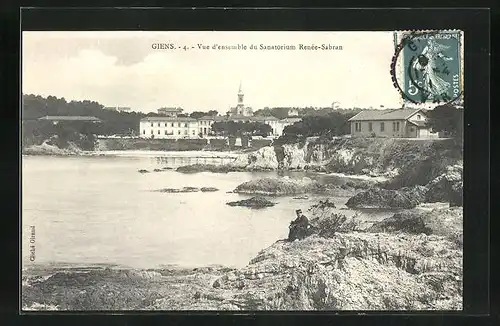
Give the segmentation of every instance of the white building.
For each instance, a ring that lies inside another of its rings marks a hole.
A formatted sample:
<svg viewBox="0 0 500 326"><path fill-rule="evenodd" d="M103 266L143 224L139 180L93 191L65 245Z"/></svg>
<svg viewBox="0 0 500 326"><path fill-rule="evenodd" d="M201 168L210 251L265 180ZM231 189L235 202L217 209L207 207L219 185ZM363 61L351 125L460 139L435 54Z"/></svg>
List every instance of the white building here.
<svg viewBox="0 0 500 326"><path fill-rule="evenodd" d="M187 117L147 117L140 120L140 137L145 138L163 139L194 138L198 138L199 126L198 120Z"/></svg>
<svg viewBox="0 0 500 326"><path fill-rule="evenodd" d="M226 119L225 117L217 116L205 116L198 119L198 121L199 135L206 136L211 134L212 132L212 125L214 122L221 121L225 121Z"/></svg>
<svg viewBox="0 0 500 326"><path fill-rule="evenodd" d="M104 110L114 111L123 112L130 112L131 110L131 108L129 107L122 107L117 106L113 107L103 107Z"/></svg>
<svg viewBox="0 0 500 326"><path fill-rule="evenodd" d="M268 124L271 128L270 136L278 137L282 135L285 127L301 120L300 118L287 118L280 120L273 116L253 116L252 108L244 106L243 101L244 96L240 82L240 87L238 93L238 103L236 107L232 108L228 117L216 116L204 116L198 119L177 116L182 112L181 108L160 108L157 112L167 116L159 117L148 117L140 120L140 137L145 138L196 138L208 136L212 134L212 127L213 123L221 121L250 122L258 122Z"/></svg>
<svg viewBox="0 0 500 326"><path fill-rule="evenodd" d="M182 113L183 109L178 107L164 107L157 110L159 115L160 114L166 116L172 117L176 117L180 114Z"/></svg>

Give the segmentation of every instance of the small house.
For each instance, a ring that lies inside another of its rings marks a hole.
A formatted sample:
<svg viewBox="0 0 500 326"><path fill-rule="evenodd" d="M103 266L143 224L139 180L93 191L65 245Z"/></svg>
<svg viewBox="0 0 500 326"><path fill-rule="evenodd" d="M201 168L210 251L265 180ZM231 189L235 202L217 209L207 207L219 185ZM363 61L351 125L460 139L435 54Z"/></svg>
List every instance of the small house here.
<svg viewBox="0 0 500 326"><path fill-rule="evenodd" d="M427 117L425 113L422 109L396 109L392 110L363 110L348 120L351 125L351 136L379 137L412 138L438 138L438 133L433 133L427 125Z"/></svg>

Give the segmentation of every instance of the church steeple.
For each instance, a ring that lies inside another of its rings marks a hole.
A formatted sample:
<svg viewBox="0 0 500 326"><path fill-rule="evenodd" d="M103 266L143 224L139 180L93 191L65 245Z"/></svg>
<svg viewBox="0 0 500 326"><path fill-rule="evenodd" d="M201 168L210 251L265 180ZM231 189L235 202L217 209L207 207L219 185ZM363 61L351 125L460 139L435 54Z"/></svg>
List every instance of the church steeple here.
<svg viewBox="0 0 500 326"><path fill-rule="evenodd" d="M243 105L244 94L242 88L242 84L240 80L240 82L238 94L238 102L237 106L238 110L238 114L243 114L244 104Z"/></svg>

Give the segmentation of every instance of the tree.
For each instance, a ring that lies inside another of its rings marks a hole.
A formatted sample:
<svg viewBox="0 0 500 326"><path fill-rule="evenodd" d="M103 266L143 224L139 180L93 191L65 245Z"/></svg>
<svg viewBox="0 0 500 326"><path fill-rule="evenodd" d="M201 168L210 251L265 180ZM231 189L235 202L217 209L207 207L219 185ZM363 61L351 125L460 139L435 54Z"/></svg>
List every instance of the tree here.
<svg viewBox="0 0 500 326"><path fill-rule="evenodd" d="M221 134L225 136L240 137L243 135L255 135L268 136L272 129L268 124L257 122L246 122L224 121L220 122L214 122L212 125L212 130L217 134Z"/></svg>
<svg viewBox="0 0 500 326"><path fill-rule="evenodd" d="M428 117L427 124L433 132L443 132L444 134L454 138L463 138L463 109L450 105L446 104L444 105L437 106L432 110L428 111Z"/></svg>
<svg viewBox="0 0 500 326"><path fill-rule="evenodd" d="M349 128L348 119L355 115L353 112L346 113L338 112L331 112L325 115L309 115L302 118L302 120L292 125L286 126L284 129L284 134L287 135L303 136L307 137L328 135L335 136L346 134L350 132Z"/></svg>
<svg viewBox="0 0 500 326"><path fill-rule="evenodd" d="M209 110L207 113L208 116L218 116L219 114L220 113L216 110Z"/></svg>
<svg viewBox="0 0 500 326"><path fill-rule="evenodd" d="M195 111L191 113L190 112L189 117L190 117L194 119L198 119L202 117L208 115L204 112L199 111Z"/></svg>

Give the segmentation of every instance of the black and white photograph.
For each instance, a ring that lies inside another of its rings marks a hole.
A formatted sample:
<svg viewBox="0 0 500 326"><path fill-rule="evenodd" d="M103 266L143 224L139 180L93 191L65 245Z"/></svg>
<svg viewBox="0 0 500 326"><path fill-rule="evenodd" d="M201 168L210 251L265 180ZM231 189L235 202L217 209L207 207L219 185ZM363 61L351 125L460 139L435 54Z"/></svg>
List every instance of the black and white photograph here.
<svg viewBox="0 0 500 326"><path fill-rule="evenodd" d="M429 30L371 31L23 31L21 37L21 215L21 311L345 311L463 311L463 150L464 76L463 44L468 35L459 29Z"/></svg>

